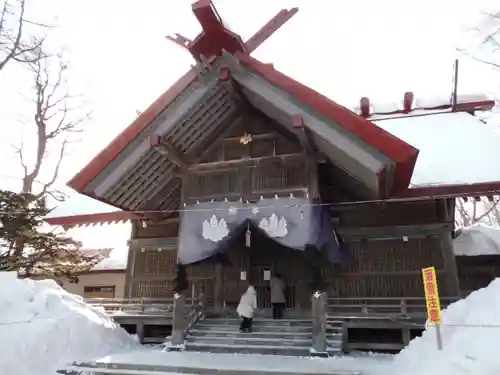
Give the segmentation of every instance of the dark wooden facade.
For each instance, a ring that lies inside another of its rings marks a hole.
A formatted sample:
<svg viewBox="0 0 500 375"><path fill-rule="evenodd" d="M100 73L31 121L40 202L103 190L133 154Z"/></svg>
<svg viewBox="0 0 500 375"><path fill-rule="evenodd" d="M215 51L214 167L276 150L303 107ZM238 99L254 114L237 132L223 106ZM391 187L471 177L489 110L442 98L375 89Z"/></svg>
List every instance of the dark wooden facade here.
<svg viewBox="0 0 500 375"><path fill-rule="evenodd" d="M500 277L500 256L496 255L481 255L479 256L457 256L457 266L462 292L465 295L476 290L487 286L493 279Z"/></svg>
<svg viewBox="0 0 500 375"><path fill-rule="evenodd" d="M344 172L340 172L312 147L307 147L307 136L284 132L268 117L252 115L238 118L208 147L196 157L196 163L182 166L183 160L176 161L179 166L177 177L182 181L181 202L204 201L214 199L257 199L261 196L313 195L320 194L324 202L329 202L333 223L349 248L350 260L343 266L324 265L324 273L330 285L329 295L333 297L423 297L421 268L433 265L437 268L442 296L456 296L459 292L456 264L451 247L451 233L453 229L454 199L364 202L353 193L357 182ZM234 304L250 282L257 287L260 307L268 308L267 283L263 278L264 269L279 272L287 279L289 308L309 309L311 291L305 281L307 263L303 253L284 250L268 239L252 238L252 248L246 249L243 238L227 252L231 265L208 263L189 267L190 293L204 292L215 301L228 304ZM175 216L148 222L146 226L134 223L130 249L127 294L133 297L171 297L176 263L176 246L180 220ZM241 142L241 137L246 134L251 135L251 141L246 144ZM241 270L246 272L248 280L240 280Z"/></svg>

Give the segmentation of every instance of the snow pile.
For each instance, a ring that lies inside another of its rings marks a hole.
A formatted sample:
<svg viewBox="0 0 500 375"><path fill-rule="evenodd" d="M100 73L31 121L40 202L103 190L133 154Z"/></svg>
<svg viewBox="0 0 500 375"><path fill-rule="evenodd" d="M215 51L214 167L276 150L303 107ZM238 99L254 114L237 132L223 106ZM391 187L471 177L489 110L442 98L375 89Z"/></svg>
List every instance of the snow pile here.
<svg viewBox="0 0 500 375"><path fill-rule="evenodd" d="M52 280L35 281L27 279L19 280L14 273L0 272L0 362L3 368L2 373L12 375L54 375L56 368L73 361L87 360L93 357L100 357L125 350L140 348L136 338L130 335L110 319L105 313L91 308L78 296L67 293Z"/></svg>
<svg viewBox="0 0 500 375"><path fill-rule="evenodd" d="M453 244L455 255L460 256L496 255L500 255L500 229L494 228L479 224L461 229L458 237L454 239Z"/></svg>
<svg viewBox="0 0 500 375"><path fill-rule="evenodd" d="M435 326L429 326L424 332L422 336L411 341L408 347L395 356L394 364L394 374L403 375L463 375L468 374L481 375L500 374L500 356L498 352L498 346L500 334L500 277L491 282L489 286L472 293L466 298L450 305L443 313L443 320L444 326L441 327L443 342L443 351L438 351L437 347Z"/></svg>

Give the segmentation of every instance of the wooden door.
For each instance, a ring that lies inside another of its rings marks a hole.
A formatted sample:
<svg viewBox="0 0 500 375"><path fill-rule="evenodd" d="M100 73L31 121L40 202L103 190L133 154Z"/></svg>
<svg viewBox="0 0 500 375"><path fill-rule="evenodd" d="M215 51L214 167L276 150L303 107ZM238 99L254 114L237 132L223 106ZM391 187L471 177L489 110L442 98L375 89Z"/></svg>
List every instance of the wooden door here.
<svg viewBox="0 0 500 375"><path fill-rule="evenodd" d="M266 270L272 274L274 269L274 264L271 252L259 251L254 247L250 255L250 281L256 290L257 294L257 305L259 309L267 309L271 307L269 285L269 281L264 279L264 274Z"/></svg>
<svg viewBox="0 0 500 375"><path fill-rule="evenodd" d="M299 252L284 248L275 242L267 238L257 238L252 241L252 246L250 250L250 281L257 291L258 307L261 309L267 309L271 307L270 299L269 280L265 280L265 274L268 270L271 274L279 273L286 283L287 308L293 309L297 307L297 284L300 283L301 276L299 260Z"/></svg>
<svg viewBox="0 0 500 375"><path fill-rule="evenodd" d="M221 294L224 304L229 307L236 307L239 302L241 295L247 290L249 283L249 249L246 248L242 240L234 244L228 251L226 255L228 262L223 265L222 290ZM242 280L242 272L246 273L245 280Z"/></svg>

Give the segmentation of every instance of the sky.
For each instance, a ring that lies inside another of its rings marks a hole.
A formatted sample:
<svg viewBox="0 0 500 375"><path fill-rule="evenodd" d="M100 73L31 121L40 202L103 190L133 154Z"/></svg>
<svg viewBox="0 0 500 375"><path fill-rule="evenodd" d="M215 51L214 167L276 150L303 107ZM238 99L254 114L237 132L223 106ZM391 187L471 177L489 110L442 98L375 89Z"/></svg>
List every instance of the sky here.
<svg viewBox="0 0 500 375"><path fill-rule="evenodd" d="M254 57L273 64L278 69L331 98L347 105L355 104L363 95L375 102L391 102L400 100L405 91L412 91L419 97L449 97L452 88L453 60L460 56L455 47L464 43L466 26L474 25L479 11L489 9L494 2L489 0L468 1L464 0L378 0L327 1L323 0L214 0L215 5L226 24L246 40L282 8L299 7L299 13L253 53ZM92 112L80 142L73 146L63 165L58 183L61 187L136 117L136 111L142 111L194 63L191 56L164 36L177 32L193 39L201 29L191 10L191 0L31 0L29 11L31 17L58 25L50 34L50 42L54 47L63 45L65 57L70 63L70 88L83 96L83 110ZM0 104L0 119L3 124L0 139L0 157L13 162L1 167L3 188L18 188L20 171L11 146L27 136L29 127L20 120L30 117L30 103L25 99L30 86L26 71L11 65L0 77ZM89 247L125 246L130 230L124 225L111 228L77 230L74 235ZM479 93L492 90L489 71L465 58L460 65L459 91L463 93Z"/></svg>

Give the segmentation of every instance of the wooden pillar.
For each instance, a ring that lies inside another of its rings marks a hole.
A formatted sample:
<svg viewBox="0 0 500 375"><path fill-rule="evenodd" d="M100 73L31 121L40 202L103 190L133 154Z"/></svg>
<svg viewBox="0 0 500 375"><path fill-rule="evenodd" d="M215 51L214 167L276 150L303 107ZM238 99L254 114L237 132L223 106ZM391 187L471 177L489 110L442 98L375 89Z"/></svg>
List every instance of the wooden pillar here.
<svg viewBox="0 0 500 375"><path fill-rule="evenodd" d="M171 343L171 347L181 347L184 343L184 333L186 329L186 297L182 294L177 293L174 295L173 318L172 330Z"/></svg>
<svg viewBox="0 0 500 375"><path fill-rule="evenodd" d="M328 356L327 350L326 339L326 328L327 318L326 313L327 297L326 293L315 292L311 297L312 301L312 335L311 356L319 356L324 357Z"/></svg>
<svg viewBox="0 0 500 375"><path fill-rule="evenodd" d="M457 266L453 248L452 232L454 224L453 220L454 216L454 210L450 210L451 206L453 206L453 200L439 199L441 200L436 200L436 213L438 221L448 224L441 232L441 251L446 275L446 279L445 283L448 297L460 297L461 295Z"/></svg>
<svg viewBox="0 0 500 375"><path fill-rule="evenodd" d="M242 164L238 166L238 188L241 199L247 200L251 199L252 192L252 188L251 186L252 182L251 167L248 165ZM242 150L241 159L248 159L251 157L250 150L250 143L243 145Z"/></svg>
<svg viewBox="0 0 500 375"><path fill-rule="evenodd" d="M215 264L215 278L214 287L213 304L213 308L215 312L221 312L223 308L223 286L224 282L223 277L223 265L219 262Z"/></svg>
<svg viewBox="0 0 500 375"><path fill-rule="evenodd" d="M142 345L144 343L145 333L145 327L143 322L139 322L141 323L137 323L136 328L136 333L139 339L139 341Z"/></svg>
<svg viewBox="0 0 500 375"><path fill-rule="evenodd" d="M402 328L402 336L403 342L405 346L408 346L411 340L411 338L410 329L405 327L406 328Z"/></svg>
<svg viewBox="0 0 500 375"><path fill-rule="evenodd" d="M132 245L129 245L128 254L127 266L125 278L125 285L124 296L128 298L133 298L133 280L135 276L135 272L136 252ZM131 234L130 238L131 240L136 237L137 227L137 223L134 221L132 221L131 226Z"/></svg>
<svg viewBox="0 0 500 375"><path fill-rule="evenodd" d="M294 128L299 139L305 157L306 165L306 170L308 182L308 189L310 197L319 197L319 184L317 166L316 160L314 156L314 142L310 133L307 127L305 126L303 117L299 115L300 116L294 116L292 120Z"/></svg>
<svg viewBox="0 0 500 375"><path fill-rule="evenodd" d="M447 294L451 297L460 297L461 293L459 280L457 266L455 256L453 250L453 244L450 230L444 230L441 235L441 249L444 262L444 266L446 274L446 278Z"/></svg>

